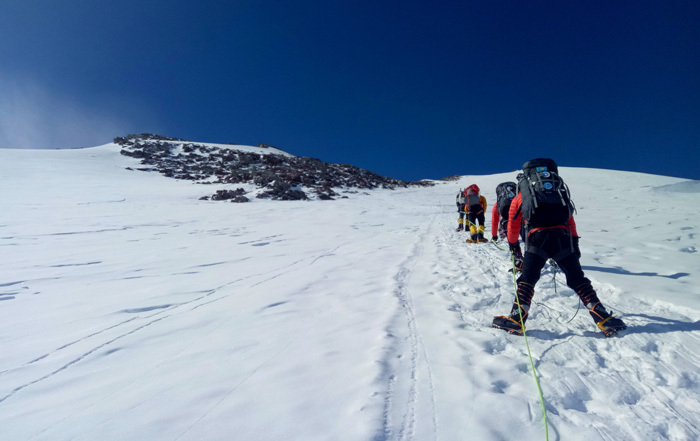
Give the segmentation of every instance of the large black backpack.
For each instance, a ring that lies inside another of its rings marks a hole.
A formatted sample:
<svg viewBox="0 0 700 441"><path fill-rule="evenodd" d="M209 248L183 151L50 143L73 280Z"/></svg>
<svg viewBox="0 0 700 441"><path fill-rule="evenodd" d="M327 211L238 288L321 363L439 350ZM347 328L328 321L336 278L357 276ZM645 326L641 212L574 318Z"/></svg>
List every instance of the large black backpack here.
<svg viewBox="0 0 700 441"><path fill-rule="evenodd" d="M508 181L510 182L504 182L500 184L496 187L497 203L497 209L499 213L501 218L506 219L508 218L510 206L513 199L517 193L517 183Z"/></svg>
<svg viewBox="0 0 700 441"><path fill-rule="evenodd" d="M570 197L569 189L558 174L557 164L552 159L538 158L526 162L522 168L523 172L518 178L518 189L522 195L522 203L521 208L524 219L527 221L528 229L540 227L548 227L566 224L575 211L575 207Z"/></svg>

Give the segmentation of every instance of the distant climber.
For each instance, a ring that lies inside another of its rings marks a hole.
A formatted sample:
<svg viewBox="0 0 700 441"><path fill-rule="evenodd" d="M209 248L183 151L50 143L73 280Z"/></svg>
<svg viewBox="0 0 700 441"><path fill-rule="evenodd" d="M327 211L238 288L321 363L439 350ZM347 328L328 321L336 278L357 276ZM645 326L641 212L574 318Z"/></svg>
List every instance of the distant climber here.
<svg viewBox="0 0 700 441"><path fill-rule="evenodd" d="M511 203L517 192L517 183L508 181L500 184L496 187L497 200L492 209L492 222L491 226L492 232L492 240L495 242L501 239L506 239L507 233L508 216Z"/></svg>
<svg viewBox="0 0 700 441"><path fill-rule="evenodd" d="M470 238L466 240L467 243L488 242L484 237L485 225L485 214L487 207L487 202L485 197L480 194L480 189L476 184L472 184L464 190L464 203L467 220L469 224Z"/></svg>
<svg viewBox="0 0 700 441"><path fill-rule="evenodd" d="M468 221L465 209L465 197L464 192L461 188L458 193L456 198L456 202L458 214L458 226L456 230L458 232L465 230L465 223Z"/></svg>

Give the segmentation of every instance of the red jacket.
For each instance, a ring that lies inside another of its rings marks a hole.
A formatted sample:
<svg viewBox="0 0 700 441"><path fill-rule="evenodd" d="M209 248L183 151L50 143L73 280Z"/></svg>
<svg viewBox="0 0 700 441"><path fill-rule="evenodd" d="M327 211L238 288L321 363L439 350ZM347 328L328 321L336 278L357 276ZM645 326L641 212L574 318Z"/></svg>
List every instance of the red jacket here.
<svg viewBox="0 0 700 441"><path fill-rule="evenodd" d="M520 208L522 204L522 197L521 193L518 193L511 203L509 213L507 237L509 242L513 244L518 242L522 218L522 212ZM578 236L575 222L572 215L568 220L568 225L564 225L551 227L546 227L536 228L528 232L528 235L536 231L555 228L563 228L568 230L572 236L576 237Z"/></svg>
<svg viewBox="0 0 700 441"><path fill-rule="evenodd" d="M493 205L492 214L492 218L491 222L492 226L492 237L494 237L498 236L498 229L500 218L500 214L498 209L498 205L497 203Z"/></svg>

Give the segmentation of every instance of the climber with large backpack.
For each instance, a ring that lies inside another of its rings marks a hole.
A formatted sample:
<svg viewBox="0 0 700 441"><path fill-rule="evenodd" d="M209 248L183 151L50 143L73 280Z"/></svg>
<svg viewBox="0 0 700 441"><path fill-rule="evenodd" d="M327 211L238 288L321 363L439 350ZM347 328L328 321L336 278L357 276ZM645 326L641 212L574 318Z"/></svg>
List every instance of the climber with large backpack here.
<svg viewBox="0 0 700 441"><path fill-rule="evenodd" d="M496 243L499 239L506 239L507 235L507 228L509 209L512 201L515 197L517 193L517 183L508 181L499 184L496 188L497 199L492 210L492 221L491 225L492 229L492 240Z"/></svg>
<svg viewBox="0 0 700 441"><path fill-rule="evenodd" d="M458 193L456 198L456 202L458 214L458 226L456 230L458 232L465 230L465 225L468 221L467 215L465 209L465 196L464 192L461 188Z"/></svg>
<svg viewBox="0 0 700 441"><path fill-rule="evenodd" d="M471 237L465 241L468 243L489 242L484 238L485 224L485 214L487 207L487 202L484 196L480 195L480 189L476 184L472 184L464 190L464 197L465 213L466 211Z"/></svg>
<svg viewBox="0 0 700 441"><path fill-rule="evenodd" d="M520 275L517 280L517 288L516 297L509 316L496 316L493 320L493 327L505 330L513 334L522 335L529 312L536 284L540 277L541 271L548 259L553 259L565 275L568 286L572 288L589 311L598 328L609 337L626 328L626 324L604 308L590 282L585 276L580 264L579 239L573 215L575 208L570 196L569 189L559 175L557 164L551 159L540 158L527 161L522 168L522 174L518 176L518 193L512 202L509 210L507 238L513 256L522 255L518 239L521 223L524 219L525 237L525 251Z"/></svg>

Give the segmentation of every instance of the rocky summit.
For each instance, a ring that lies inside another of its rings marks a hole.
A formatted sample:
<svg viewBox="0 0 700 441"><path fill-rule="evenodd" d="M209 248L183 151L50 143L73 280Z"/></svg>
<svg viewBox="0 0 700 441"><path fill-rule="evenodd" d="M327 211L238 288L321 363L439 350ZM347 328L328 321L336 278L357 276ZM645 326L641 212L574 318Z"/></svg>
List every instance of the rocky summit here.
<svg viewBox="0 0 700 441"><path fill-rule="evenodd" d="M140 159L143 166L136 169L143 171L156 171L168 177L192 181L202 184L239 184L244 186L233 190L218 190L214 194L200 198L206 200L223 200L235 202L248 202L251 197L278 200L305 200L312 199L331 200L348 193L379 188L390 189L412 186L427 186L434 185L429 181L410 182L385 177L367 170L346 164L335 164L308 157L297 157L271 146L260 144L256 147L227 144L213 144L192 142L153 134L142 134L115 138L114 142L121 146L121 154Z"/></svg>

